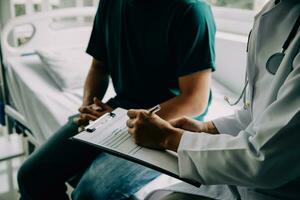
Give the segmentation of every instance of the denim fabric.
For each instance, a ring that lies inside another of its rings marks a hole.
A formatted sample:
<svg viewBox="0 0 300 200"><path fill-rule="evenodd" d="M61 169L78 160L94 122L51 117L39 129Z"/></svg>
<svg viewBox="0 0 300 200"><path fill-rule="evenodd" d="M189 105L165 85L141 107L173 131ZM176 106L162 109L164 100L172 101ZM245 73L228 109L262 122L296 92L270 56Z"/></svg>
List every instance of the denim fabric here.
<svg viewBox="0 0 300 200"><path fill-rule="evenodd" d="M74 116L69 118L69 122L59 130L41 147L29 157L21 167L18 173L18 181L21 198L23 200L65 200L69 199L66 193L66 189L65 183L76 175L80 175L87 170L81 180L77 185L73 194L74 199L79 200L91 200L95 199L100 200L112 200L125 199L133 194L146 184L159 175L159 173L149 169L122 159L117 158L108 154L103 153L98 149L86 144L69 139L76 134L78 127L73 121Z"/></svg>
<svg viewBox="0 0 300 200"><path fill-rule="evenodd" d="M79 183L77 187L72 194L72 199L77 200L118 200L127 199L139 190L146 184L161 174L160 173L145 167L117 157L115 157L105 153L101 153L86 172Z"/></svg>
<svg viewBox="0 0 300 200"><path fill-rule="evenodd" d="M66 182L75 175L81 173L87 169L95 158L101 153L98 149L96 149L91 146L69 139L77 133L78 126L74 124L71 117L69 122L55 133L48 141L34 152L22 165L18 172L18 182L20 194L22 200L65 200L69 199L66 193L66 189L65 182Z"/></svg>

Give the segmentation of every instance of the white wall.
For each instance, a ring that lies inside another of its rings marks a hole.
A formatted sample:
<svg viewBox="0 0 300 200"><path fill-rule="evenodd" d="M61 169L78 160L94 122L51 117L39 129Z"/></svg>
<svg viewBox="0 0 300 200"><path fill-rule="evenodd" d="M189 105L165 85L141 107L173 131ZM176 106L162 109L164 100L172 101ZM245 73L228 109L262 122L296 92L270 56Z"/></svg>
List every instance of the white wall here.
<svg viewBox="0 0 300 200"><path fill-rule="evenodd" d="M247 54L246 49L247 47L248 35L251 29L253 23L254 13L253 11L243 11L238 9L218 8L213 8L213 11L218 31L216 37L216 59L217 69L213 76L214 80L218 81L222 85L224 86L236 95L240 93L243 88L244 84L246 64Z"/></svg>
<svg viewBox="0 0 300 200"><path fill-rule="evenodd" d="M244 84L246 64L247 53L246 52L247 41L247 37L230 34L222 32L218 32L216 39L216 61L217 69L213 76L213 78L232 92L236 95L240 93L243 88Z"/></svg>

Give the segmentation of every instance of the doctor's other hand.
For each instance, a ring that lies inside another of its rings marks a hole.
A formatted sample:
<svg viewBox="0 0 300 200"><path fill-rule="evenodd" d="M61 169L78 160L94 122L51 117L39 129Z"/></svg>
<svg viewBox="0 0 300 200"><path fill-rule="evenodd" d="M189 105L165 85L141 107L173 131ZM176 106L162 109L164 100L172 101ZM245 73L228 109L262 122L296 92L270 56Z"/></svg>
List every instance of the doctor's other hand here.
<svg viewBox="0 0 300 200"><path fill-rule="evenodd" d="M205 122L198 121L194 119L187 117L183 117L173 120L170 121L170 124L175 127L178 128L189 131L194 132L203 132L213 134L218 134L218 131L215 126L211 121Z"/></svg>
<svg viewBox="0 0 300 200"><path fill-rule="evenodd" d="M159 150L163 150L168 149L176 152L177 150L182 136L183 130L174 127L168 122L164 120L158 116L154 114L152 114L145 110L129 110L127 114L129 118L126 125L127 125L129 133L131 134L134 140L137 145Z"/></svg>
<svg viewBox="0 0 300 200"><path fill-rule="evenodd" d="M96 97L94 97L93 102L94 100L93 104L85 106L81 106L79 109L80 115L79 117L75 119L75 123L80 126L84 126L88 125L89 121L94 121L100 117L108 112L111 112L113 109L109 106L108 105L103 103Z"/></svg>

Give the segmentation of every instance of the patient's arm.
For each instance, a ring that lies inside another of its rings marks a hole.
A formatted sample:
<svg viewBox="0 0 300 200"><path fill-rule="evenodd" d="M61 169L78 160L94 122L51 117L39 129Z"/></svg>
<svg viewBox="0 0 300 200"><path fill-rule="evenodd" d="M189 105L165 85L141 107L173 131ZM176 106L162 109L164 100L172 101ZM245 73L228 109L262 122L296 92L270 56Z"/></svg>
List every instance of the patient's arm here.
<svg viewBox="0 0 300 200"><path fill-rule="evenodd" d="M194 117L199 115L199 114L204 112L208 103L210 87L211 79L211 69L207 69L209 70L204 70L185 76L179 78L179 82L180 90L181 94L180 95L165 102L161 103L161 110L157 114L161 117L167 120L178 118L183 116Z"/></svg>
<svg viewBox="0 0 300 200"><path fill-rule="evenodd" d="M83 102L82 106L87 106L93 103L93 98L96 97L100 99L102 99L108 87L109 79L109 75L108 70L106 70L104 62L99 60L93 59L93 61L86 80L85 82L84 91Z"/></svg>
<svg viewBox="0 0 300 200"><path fill-rule="evenodd" d="M99 99L102 99L108 87L109 79L109 74L105 68L104 62L95 59L94 58L86 80L85 82L84 91L83 101L82 105L79 109L80 115L79 117L74 119L74 122L80 126L84 126L88 124L90 120L95 120L100 117L107 112L113 110L109 106L102 103Z"/></svg>

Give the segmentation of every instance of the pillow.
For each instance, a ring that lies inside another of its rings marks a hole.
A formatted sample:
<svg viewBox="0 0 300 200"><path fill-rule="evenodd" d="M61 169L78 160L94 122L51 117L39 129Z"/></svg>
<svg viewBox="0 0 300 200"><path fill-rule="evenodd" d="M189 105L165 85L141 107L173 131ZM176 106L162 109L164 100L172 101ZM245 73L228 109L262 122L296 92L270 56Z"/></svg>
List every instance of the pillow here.
<svg viewBox="0 0 300 200"><path fill-rule="evenodd" d="M82 88L84 85L85 80L92 61L92 58L87 54L85 52L83 47L71 47L73 48L50 49L40 49L36 50L37 55L39 56L44 65L43 66L45 70L54 81L61 90L73 89Z"/></svg>

